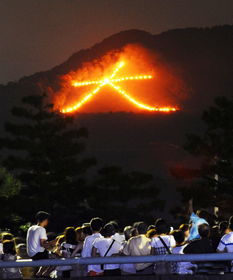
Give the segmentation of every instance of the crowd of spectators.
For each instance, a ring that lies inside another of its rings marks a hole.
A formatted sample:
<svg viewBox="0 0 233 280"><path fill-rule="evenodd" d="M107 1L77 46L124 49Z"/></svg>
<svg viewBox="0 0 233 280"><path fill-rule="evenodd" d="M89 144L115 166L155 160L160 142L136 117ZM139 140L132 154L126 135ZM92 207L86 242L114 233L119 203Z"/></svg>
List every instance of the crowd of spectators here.
<svg viewBox="0 0 233 280"><path fill-rule="evenodd" d="M57 235L53 238L49 237L46 232L50 217L48 213L41 211L37 213L36 218L37 223L28 229L26 241L25 243L15 238L9 233L2 233L0 246L1 260L4 261L14 260L22 258L30 258L33 260L38 260L52 258L71 258L80 257L85 258L92 257L139 256L173 254L201 254L219 252L233 252L233 216L227 221L215 223L209 219L210 215L204 210L200 210L194 213L192 207L192 202L190 202L190 218L189 223L180 225L177 229L173 229L165 220L161 218L157 219L151 226L142 221L136 222L132 225L126 225L122 231L116 221L111 221L105 224L101 218L95 217L89 222L77 227L67 227L62 234ZM66 278L82 276L110 276L130 274L165 274L169 273L176 274L195 274L198 270L198 263L184 262L155 262L157 263L119 264L91 265L78 265L54 267L42 267L32 273L38 277ZM16 268L5 268L1 270L1 278L6 279L21 278L26 272ZM231 272L231 263L221 263L221 272Z"/></svg>

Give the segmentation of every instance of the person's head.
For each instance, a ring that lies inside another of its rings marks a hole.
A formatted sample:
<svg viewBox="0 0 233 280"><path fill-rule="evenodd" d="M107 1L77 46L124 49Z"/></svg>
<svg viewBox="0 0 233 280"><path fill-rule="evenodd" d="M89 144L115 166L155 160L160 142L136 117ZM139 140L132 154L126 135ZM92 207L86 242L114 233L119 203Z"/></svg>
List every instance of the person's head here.
<svg viewBox="0 0 233 280"><path fill-rule="evenodd" d="M76 238L77 242L81 242L84 241L85 238L83 232L83 228L81 227L77 227L75 230L76 234Z"/></svg>
<svg viewBox="0 0 233 280"><path fill-rule="evenodd" d="M222 236L228 233L229 231L228 227L229 225L228 221L222 221L221 223L220 221L219 227L220 235Z"/></svg>
<svg viewBox="0 0 233 280"><path fill-rule="evenodd" d="M163 234L168 234L170 230L170 228L165 220L160 218L161 219L157 219L155 223L156 231L156 232L158 235Z"/></svg>
<svg viewBox="0 0 233 280"><path fill-rule="evenodd" d="M50 215L49 213L43 211L39 211L38 213L37 211L36 218L37 224L43 227L44 227L48 226Z"/></svg>
<svg viewBox="0 0 233 280"><path fill-rule="evenodd" d="M175 240L177 245L182 245L184 243L185 239L185 235L183 231L179 230L174 230L172 233L173 236Z"/></svg>
<svg viewBox="0 0 233 280"><path fill-rule="evenodd" d="M210 228L210 238L212 239L216 239L217 237L217 240L220 236L220 233L219 226L217 225L213 226Z"/></svg>
<svg viewBox="0 0 233 280"><path fill-rule="evenodd" d="M107 238L108 238L114 235L115 233L115 229L112 223L110 223L106 224L103 228L102 233L103 231L103 236Z"/></svg>
<svg viewBox="0 0 233 280"><path fill-rule="evenodd" d="M155 225L149 225L147 229L147 232L153 229L156 229Z"/></svg>
<svg viewBox="0 0 233 280"><path fill-rule="evenodd" d="M123 234L124 232L125 240L127 241L132 237L132 233L133 227L131 226L126 226L124 229Z"/></svg>
<svg viewBox="0 0 233 280"><path fill-rule="evenodd" d="M207 221L209 220L209 216L210 216L208 212L206 210L200 209L198 211L197 209L196 215L201 218Z"/></svg>
<svg viewBox="0 0 233 280"><path fill-rule="evenodd" d="M1 239L2 241L9 240L13 240L14 238L13 234L12 234L8 232L3 232L1 235Z"/></svg>
<svg viewBox="0 0 233 280"><path fill-rule="evenodd" d="M97 217L93 218L90 222L90 224L92 231L93 232L100 232L103 227L103 220L101 218Z"/></svg>
<svg viewBox="0 0 233 280"><path fill-rule="evenodd" d="M59 236L57 236L56 240L56 244L59 245L61 245L65 240L64 234L63 234Z"/></svg>
<svg viewBox="0 0 233 280"><path fill-rule="evenodd" d="M6 240L4 241L3 242L3 250L4 254L7 254L16 255L16 253L15 244L13 240Z"/></svg>
<svg viewBox="0 0 233 280"><path fill-rule="evenodd" d="M132 230L132 234L131 232L132 237L138 236L138 230L137 229L133 227Z"/></svg>
<svg viewBox="0 0 233 280"><path fill-rule="evenodd" d="M188 224L182 224L181 226L180 224L179 230L181 230L184 234L186 240L189 236L190 234L190 225Z"/></svg>
<svg viewBox="0 0 233 280"><path fill-rule="evenodd" d="M136 229L138 233L138 234L142 235L140 234L146 234L147 230L147 226L145 222L142 221L134 223L134 226L132 227L136 228Z"/></svg>
<svg viewBox="0 0 233 280"><path fill-rule="evenodd" d="M112 224L114 228L116 233L120 232L119 231L119 226L117 222L118 221L111 221L108 223Z"/></svg>
<svg viewBox="0 0 233 280"><path fill-rule="evenodd" d="M75 245L77 243L76 239L76 235L75 228L73 227L67 227L64 232L64 241L69 244Z"/></svg>
<svg viewBox="0 0 233 280"><path fill-rule="evenodd" d="M233 231L233 217L232 215L229 219L229 225L228 226L231 231Z"/></svg>
<svg viewBox="0 0 233 280"><path fill-rule="evenodd" d="M26 244L22 243L19 244L15 246L16 248L16 253L19 258L24 259L28 259L29 257L27 253L27 248Z"/></svg>
<svg viewBox="0 0 233 280"><path fill-rule="evenodd" d="M150 239L151 239L156 236L156 230L155 229L151 229L147 231L146 236L147 237Z"/></svg>
<svg viewBox="0 0 233 280"><path fill-rule="evenodd" d="M200 224L198 227L198 232L201 238L208 238L210 234L210 228L208 224Z"/></svg>
<svg viewBox="0 0 233 280"><path fill-rule="evenodd" d="M88 236L92 234L92 232L90 224L88 223L89 224L85 224L82 226L83 236L84 234L84 239Z"/></svg>

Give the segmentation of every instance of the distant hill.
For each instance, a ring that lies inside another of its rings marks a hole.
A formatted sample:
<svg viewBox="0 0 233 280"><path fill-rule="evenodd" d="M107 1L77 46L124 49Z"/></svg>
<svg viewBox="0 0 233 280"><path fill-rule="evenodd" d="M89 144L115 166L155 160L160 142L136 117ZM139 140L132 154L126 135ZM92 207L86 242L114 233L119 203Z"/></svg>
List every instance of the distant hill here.
<svg viewBox="0 0 233 280"><path fill-rule="evenodd" d="M174 115L156 116L133 115L121 113L102 115L84 115L77 117L79 123L87 126L90 131L89 152L96 155L101 164L120 164L129 169L140 168L155 174L161 174L167 178L167 185L171 184L168 170L170 165L184 162L186 156L179 146L183 143L186 130L201 130L200 113L203 109L212 104L214 97L221 95L232 96L233 90L233 26L226 25L209 28L192 28L172 30L156 35L144 31L136 30L124 31L109 37L89 49L81 50L74 54L63 63L47 71L36 73L30 76L21 78L18 82L10 82L6 85L0 85L0 100L1 104L0 119L1 131L3 122L10 117L10 108L20 100L22 96L34 93L40 92L41 88L49 86L54 89L59 90L59 77L73 70L77 70L83 63L101 57L109 51L120 49L128 44L137 43L160 55L163 61L179 69L181 77L186 83L190 91L189 98L185 99L182 105L183 111Z"/></svg>
<svg viewBox="0 0 233 280"><path fill-rule="evenodd" d="M37 73L30 76L21 78L18 82L14 83L10 82L7 86L0 85L0 97L1 103L9 103L10 100L15 99L31 92L36 92L41 89L41 86L49 86L55 89L59 88L58 80L60 76L77 69L85 62L101 57L109 51L120 49L128 44L137 43L159 54L166 63L181 70L182 79L186 82L192 93L183 105L186 110L202 109L211 103L214 97L218 95L231 95L233 86L233 26L225 25L227 26L219 26L211 28L192 28L172 30L157 35L153 35L144 31L136 30L132 30L124 31L109 37L89 49L81 50L74 54L65 62L47 71Z"/></svg>

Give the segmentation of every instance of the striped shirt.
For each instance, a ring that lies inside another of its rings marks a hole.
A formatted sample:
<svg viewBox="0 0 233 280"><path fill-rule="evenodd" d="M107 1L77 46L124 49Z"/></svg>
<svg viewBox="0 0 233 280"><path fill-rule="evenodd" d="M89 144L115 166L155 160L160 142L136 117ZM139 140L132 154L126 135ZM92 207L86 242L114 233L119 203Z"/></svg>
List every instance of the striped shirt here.
<svg viewBox="0 0 233 280"><path fill-rule="evenodd" d="M229 252L227 253L233 252L233 232L231 232L229 233L224 235L221 239L219 244L217 248L218 251L223 252Z"/></svg>

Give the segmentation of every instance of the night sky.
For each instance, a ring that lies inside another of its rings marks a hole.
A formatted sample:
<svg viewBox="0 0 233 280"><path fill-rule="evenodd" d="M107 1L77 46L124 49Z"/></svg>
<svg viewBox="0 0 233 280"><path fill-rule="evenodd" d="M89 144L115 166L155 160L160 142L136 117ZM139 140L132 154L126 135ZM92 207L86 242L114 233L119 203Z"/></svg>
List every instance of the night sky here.
<svg viewBox="0 0 233 280"><path fill-rule="evenodd" d="M228 24L233 24L233 0L0 0L0 34L1 38L0 51L0 83L6 83L11 80L16 80L25 75L29 75L39 71L46 70L64 61L73 53L83 48L91 47L92 45L117 32L129 29L141 29L156 34L171 29L177 28L210 26Z"/></svg>

